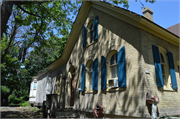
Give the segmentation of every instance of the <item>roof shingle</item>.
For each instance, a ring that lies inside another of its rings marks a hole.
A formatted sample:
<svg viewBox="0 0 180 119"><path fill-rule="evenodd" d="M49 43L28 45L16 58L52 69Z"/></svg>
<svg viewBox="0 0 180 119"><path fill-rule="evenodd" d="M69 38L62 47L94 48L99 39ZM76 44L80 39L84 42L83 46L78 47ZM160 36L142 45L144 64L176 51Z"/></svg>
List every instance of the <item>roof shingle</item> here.
<svg viewBox="0 0 180 119"><path fill-rule="evenodd" d="M167 28L167 30L180 37L180 23L177 24Z"/></svg>

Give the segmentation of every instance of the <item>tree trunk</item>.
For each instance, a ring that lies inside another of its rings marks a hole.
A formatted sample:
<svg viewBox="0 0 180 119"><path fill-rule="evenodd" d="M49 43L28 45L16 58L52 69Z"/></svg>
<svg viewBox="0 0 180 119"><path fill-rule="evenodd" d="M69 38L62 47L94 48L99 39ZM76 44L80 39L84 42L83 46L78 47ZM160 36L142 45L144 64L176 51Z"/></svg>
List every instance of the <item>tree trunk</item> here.
<svg viewBox="0 0 180 119"><path fill-rule="evenodd" d="M12 1L2 1L1 8L1 38L4 31L8 20L12 12L12 8L14 4L14 2Z"/></svg>

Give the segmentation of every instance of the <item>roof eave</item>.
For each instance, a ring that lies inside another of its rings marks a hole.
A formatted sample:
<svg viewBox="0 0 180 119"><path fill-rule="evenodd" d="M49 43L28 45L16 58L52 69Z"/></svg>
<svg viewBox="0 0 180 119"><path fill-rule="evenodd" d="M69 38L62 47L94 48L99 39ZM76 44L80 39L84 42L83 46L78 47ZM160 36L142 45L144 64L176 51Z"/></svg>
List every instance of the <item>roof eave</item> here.
<svg viewBox="0 0 180 119"><path fill-rule="evenodd" d="M110 11L113 11L114 13L115 14L111 13L112 16L115 16L120 19L128 23L144 30L149 32L154 35L156 35L156 36L161 38L168 42L172 43L174 45L179 47L179 37L176 35L170 32L166 29L151 21L146 18L145 17L131 11L127 10L126 9L111 5L107 3L101 2L96 2L92 1L93 5L93 7L94 7L100 10L101 9L101 11L104 7L105 9L103 11L106 9L108 9L110 14ZM97 8L100 6L101 8ZM121 15L116 15L119 14Z"/></svg>

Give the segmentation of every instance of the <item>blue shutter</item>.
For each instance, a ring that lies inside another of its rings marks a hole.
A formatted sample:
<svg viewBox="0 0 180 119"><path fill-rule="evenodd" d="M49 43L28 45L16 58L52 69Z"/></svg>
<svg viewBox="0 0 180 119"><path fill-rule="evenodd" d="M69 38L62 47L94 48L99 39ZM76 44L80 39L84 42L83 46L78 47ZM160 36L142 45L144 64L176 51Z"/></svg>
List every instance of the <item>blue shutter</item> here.
<svg viewBox="0 0 180 119"><path fill-rule="evenodd" d="M84 26L83 29L83 47L85 47L86 46L87 34L86 26Z"/></svg>
<svg viewBox="0 0 180 119"><path fill-rule="evenodd" d="M153 53L154 61L155 69L156 77L157 87L164 87L163 79L162 74L161 64L160 61L159 48L156 46L152 45Z"/></svg>
<svg viewBox="0 0 180 119"><path fill-rule="evenodd" d="M98 58L96 58L93 63L93 89L94 91L98 90Z"/></svg>
<svg viewBox="0 0 180 119"><path fill-rule="evenodd" d="M103 56L101 56L101 88L102 90L106 90L106 58Z"/></svg>
<svg viewBox="0 0 180 119"><path fill-rule="evenodd" d="M119 50L117 58L118 68L118 86L121 87L126 87L126 68L125 53L125 46L124 46Z"/></svg>
<svg viewBox="0 0 180 119"><path fill-rule="evenodd" d="M81 91L84 92L85 90L85 68L84 64L82 64L82 68L81 79Z"/></svg>
<svg viewBox="0 0 180 119"><path fill-rule="evenodd" d="M173 56L171 52L168 52L168 55L169 65L171 77L172 87L174 89L178 89L176 78L175 70L174 65Z"/></svg>
<svg viewBox="0 0 180 119"><path fill-rule="evenodd" d="M94 41L98 39L98 16L96 16L93 23L93 39Z"/></svg>

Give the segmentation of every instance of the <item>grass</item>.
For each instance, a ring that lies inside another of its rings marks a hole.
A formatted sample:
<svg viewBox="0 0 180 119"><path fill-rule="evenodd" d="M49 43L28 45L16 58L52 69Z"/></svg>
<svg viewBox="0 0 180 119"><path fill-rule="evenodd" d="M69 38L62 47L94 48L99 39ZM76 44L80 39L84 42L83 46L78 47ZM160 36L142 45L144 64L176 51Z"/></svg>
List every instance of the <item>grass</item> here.
<svg viewBox="0 0 180 119"><path fill-rule="evenodd" d="M32 107L31 111L37 112L39 109L36 107Z"/></svg>
<svg viewBox="0 0 180 119"><path fill-rule="evenodd" d="M28 111L39 112L37 111L41 110L36 107L27 106L29 107L25 109L22 110L24 111Z"/></svg>
<svg viewBox="0 0 180 119"><path fill-rule="evenodd" d="M37 112L39 109L36 107L31 107L29 101L26 101L22 103L19 103L20 107L29 107L25 109L22 110L25 111L30 111Z"/></svg>

